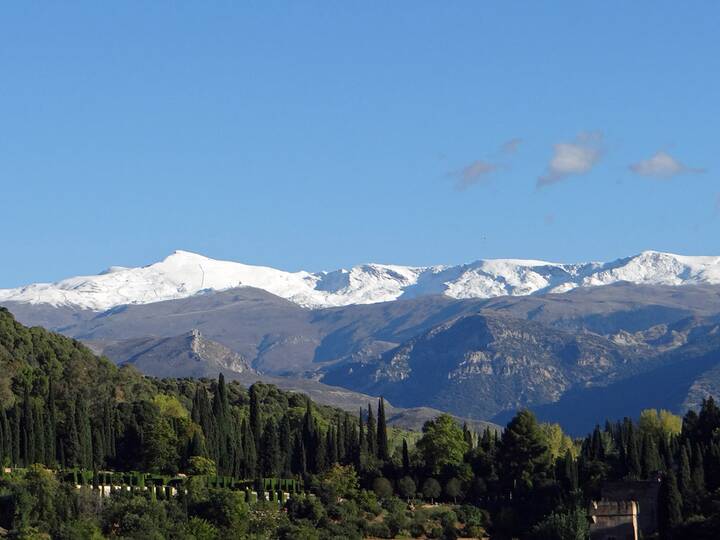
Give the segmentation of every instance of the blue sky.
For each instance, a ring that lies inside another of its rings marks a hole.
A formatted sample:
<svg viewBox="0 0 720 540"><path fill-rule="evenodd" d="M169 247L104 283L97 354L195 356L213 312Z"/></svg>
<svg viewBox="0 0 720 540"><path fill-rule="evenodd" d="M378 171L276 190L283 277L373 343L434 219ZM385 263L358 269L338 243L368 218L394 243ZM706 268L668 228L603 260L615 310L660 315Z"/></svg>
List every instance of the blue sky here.
<svg viewBox="0 0 720 540"><path fill-rule="evenodd" d="M109 266L150 264L177 249L286 269L331 269L370 261L409 264L454 263L494 257L536 258L561 261L606 260L650 249L690 254L720 254L720 156L717 129L720 107L719 2L421 2L361 3L329 2L17 2L0 7L0 194L4 231L0 262L0 288L94 272Z"/></svg>

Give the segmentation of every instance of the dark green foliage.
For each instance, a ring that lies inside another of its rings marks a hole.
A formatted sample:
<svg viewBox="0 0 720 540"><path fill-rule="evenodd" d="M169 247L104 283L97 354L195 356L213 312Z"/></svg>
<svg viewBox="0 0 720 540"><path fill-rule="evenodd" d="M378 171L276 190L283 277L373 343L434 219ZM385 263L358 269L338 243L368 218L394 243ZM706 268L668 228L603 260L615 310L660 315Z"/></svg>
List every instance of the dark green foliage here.
<svg viewBox="0 0 720 540"><path fill-rule="evenodd" d="M674 538L674 531L682 522L682 499L678 489L676 477L674 472L670 471L663 480L658 499L658 515L659 527L661 538L668 539Z"/></svg>
<svg viewBox="0 0 720 540"><path fill-rule="evenodd" d="M712 398L705 399L699 412L687 412L680 434L648 429L628 418L596 427L585 439L572 442L552 426L540 426L529 411L518 412L500 437L494 429L475 434L445 414L425 424L420 440L410 434L387 430L384 399L360 412L359 418L314 403L306 397L259 383L246 389L234 381L147 378L128 368L118 369L67 338L17 324L5 310L0 310L0 359L5 377L0 379L0 461L5 465L25 468L0 477L0 524L18 538L47 533L53 538L99 538L98 534L128 538L314 538L319 539L389 536L533 538L586 539L587 509L606 481L652 478L658 470L663 474L659 511L663 538L716 538L720 517L720 411ZM121 491L100 499L92 490L107 481L108 472L139 471L155 475L131 473L133 492ZM298 496L286 504L283 512L277 502L278 477L297 479L317 497ZM187 492L174 497L161 475L188 473ZM417 496L443 505L412 509L408 502ZM244 490L250 485L259 489L261 503ZM391 455L390 441L402 442L398 452ZM80 470L53 472L54 467L76 467Z"/></svg>
<svg viewBox="0 0 720 540"><path fill-rule="evenodd" d="M384 403L384 399L381 397L378 402L377 434L377 457L382 461L387 461L389 458L389 450L387 430Z"/></svg>
<svg viewBox="0 0 720 540"><path fill-rule="evenodd" d="M508 490L522 492L529 491L535 485L546 479L550 471L550 456L534 415L526 410L522 410L514 417L503 433L498 454L498 458L503 473L502 477L504 484Z"/></svg>

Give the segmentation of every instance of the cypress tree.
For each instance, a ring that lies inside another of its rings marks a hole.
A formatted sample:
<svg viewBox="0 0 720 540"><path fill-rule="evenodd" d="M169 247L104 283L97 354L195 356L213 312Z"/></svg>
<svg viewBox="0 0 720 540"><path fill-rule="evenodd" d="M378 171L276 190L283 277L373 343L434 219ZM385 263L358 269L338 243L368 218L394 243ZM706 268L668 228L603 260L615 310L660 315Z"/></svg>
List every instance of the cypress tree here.
<svg viewBox="0 0 720 540"><path fill-rule="evenodd" d="M3 466L6 462L12 465L13 459L12 455L13 453L12 449L13 443L12 431L6 410L0 406L0 424L2 427L3 436L2 437L2 442L4 450L4 457Z"/></svg>
<svg viewBox="0 0 720 540"><path fill-rule="evenodd" d="M66 439L63 445L63 456L62 463L64 467L77 467L81 466L80 460L81 456L80 442L79 437L76 420L75 404L74 401L70 403L66 417Z"/></svg>
<svg viewBox="0 0 720 540"><path fill-rule="evenodd" d="M372 408L369 403L368 406L367 431L367 440L368 454L373 457L377 457L377 425L373 413Z"/></svg>
<svg viewBox="0 0 720 540"><path fill-rule="evenodd" d="M12 450L12 463L16 466L21 465L21 438L20 415L20 409L17 400L14 405L12 419L12 442L11 446Z"/></svg>
<svg viewBox="0 0 720 540"><path fill-rule="evenodd" d="M303 418L302 429L302 435L303 447L305 451L306 469L309 471L317 472L316 467L316 455L315 451L316 441L316 428L314 419L312 413L311 403L309 399L306 404L306 410Z"/></svg>
<svg viewBox="0 0 720 540"><path fill-rule="evenodd" d="M281 456L278 431L276 426L272 419L268 419L262 436L261 453L260 452L263 477L272 478L279 476L282 461Z"/></svg>
<svg viewBox="0 0 720 540"><path fill-rule="evenodd" d="M598 425L596 425L593 431L591 441L589 454L589 458L595 460L601 460L605 458L604 446L600 429Z"/></svg>
<svg viewBox="0 0 720 540"><path fill-rule="evenodd" d="M694 512L693 503L693 494L694 490L687 445L683 445L680 452L680 460L677 481L679 490L684 502L683 508L684 510L684 515L689 515Z"/></svg>
<svg viewBox="0 0 720 540"><path fill-rule="evenodd" d="M306 453L303 439L300 433L297 433L294 441L294 447L292 455L292 472L304 476L306 475L308 471Z"/></svg>
<svg viewBox="0 0 720 540"><path fill-rule="evenodd" d="M279 432L279 440L281 456L281 476L288 478L291 474L293 459L293 453L292 436L290 422L287 414L284 414L281 420Z"/></svg>
<svg viewBox="0 0 720 540"><path fill-rule="evenodd" d="M671 470L666 475L661 485L658 500L658 520L660 535L662 539L671 539L674 528L682 522L682 498L678 489L675 473Z"/></svg>
<svg viewBox="0 0 720 540"><path fill-rule="evenodd" d="M243 451L245 464L244 469L245 474L243 475L248 479L252 479L256 477L257 469L257 453L256 449L257 447L255 443L252 431L247 422L243 420L242 428L243 434Z"/></svg>
<svg viewBox="0 0 720 540"><path fill-rule="evenodd" d="M403 471L404 475L408 475L410 471L410 460L408 447L406 439L403 439L402 452L402 463Z"/></svg>
<svg viewBox="0 0 720 540"><path fill-rule="evenodd" d="M326 434L327 464L330 465L334 464L338 462L338 454L337 449L336 438L334 430L332 426L330 426L327 431Z"/></svg>
<svg viewBox="0 0 720 540"><path fill-rule="evenodd" d="M76 422L79 445L79 466L86 469L92 469L92 458L93 454L92 447L92 433L86 403L82 395L78 394L76 404Z"/></svg>
<svg viewBox="0 0 720 540"><path fill-rule="evenodd" d="M571 451L568 449L565 454L562 464L562 480L567 491L572 492L576 491L578 488L578 470L576 461L573 458Z"/></svg>
<svg viewBox="0 0 720 540"><path fill-rule="evenodd" d="M5 464L7 453L7 448L5 444L5 423L0 417L0 467L3 467ZM5 415L4 409L0 406L1 411L0 416Z"/></svg>
<svg viewBox="0 0 720 540"><path fill-rule="evenodd" d="M313 453L313 473L322 473L327 467L327 459L328 457L327 452L326 439L320 431L316 424L314 431L316 435L312 449Z"/></svg>
<svg viewBox="0 0 720 540"><path fill-rule="evenodd" d="M463 437L467 445L469 451L472 451L474 447L472 432L470 431L468 427L467 423L466 421L463 425Z"/></svg>
<svg viewBox="0 0 720 540"><path fill-rule="evenodd" d="M47 409L46 416L47 420L46 437L46 461L51 467L55 464L57 456L57 422L55 400L54 382L51 376L48 383L48 392L46 405Z"/></svg>
<svg viewBox="0 0 720 540"><path fill-rule="evenodd" d="M646 434L643 441L642 464L642 470L644 478L649 479L653 474L661 469L660 464L660 458L653 438L650 434Z"/></svg>
<svg viewBox="0 0 720 540"><path fill-rule="evenodd" d="M195 431L192 436L190 440L187 453L188 457L197 456L207 457L207 450L202 435L197 431Z"/></svg>
<svg viewBox="0 0 720 540"><path fill-rule="evenodd" d="M32 407L32 414L34 418L34 423L35 427L34 434L34 444L33 442L34 453L32 461L36 463L46 464L45 447L45 428L44 407L34 404Z"/></svg>
<svg viewBox="0 0 720 540"><path fill-rule="evenodd" d="M698 444L694 453L693 452L692 475L692 488L695 495L701 499L706 494L705 474L704 459L702 450Z"/></svg>
<svg viewBox="0 0 720 540"><path fill-rule="evenodd" d="M250 427L257 445L259 445L262 437L262 431L260 403L260 399L257 384L253 384L250 388ZM260 454L259 446L255 446L258 450L257 454Z"/></svg>
<svg viewBox="0 0 720 540"><path fill-rule="evenodd" d="M365 428L363 418L363 411L361 407L359 415L359 426L358 447L357 464L360 469L363 469L368 457L368 450L367 438L365 432Z"/></svg>
<svg viewBox="0 0 720 540"><path fill-rule="evenodd" d="M640 455L638 445L637 433L633 428L632 424L630 424L628 430L627 438L626 461L626 469L630 478L639 479L642 474L642 469L640 461Z"/></svg>
<svg viewBox="0 0 720 540"><path fill-rule="evenodd" d="M32 463L35 457L35 447L34 418L31 408L31 404L28 385L24 389L22 415L21 420L22 424L22 461L26 466Z"/></svg>
<svg viewBox="0 0 720 540"><path fill-rule="evenodd" d="M377 455L379 459L385 462L389 460L389 449L384 402L384 398L380 396L378 404L377 438Z"/></svg>
<svg viewBox="0 0 720 540"><path fill-rule="evenodd" d="M342 420L338 418L337 427L337 441L338 463L347 463L347 450L346 445L347 441L346 430L348 428L347 423L347 414Z"/></svg>

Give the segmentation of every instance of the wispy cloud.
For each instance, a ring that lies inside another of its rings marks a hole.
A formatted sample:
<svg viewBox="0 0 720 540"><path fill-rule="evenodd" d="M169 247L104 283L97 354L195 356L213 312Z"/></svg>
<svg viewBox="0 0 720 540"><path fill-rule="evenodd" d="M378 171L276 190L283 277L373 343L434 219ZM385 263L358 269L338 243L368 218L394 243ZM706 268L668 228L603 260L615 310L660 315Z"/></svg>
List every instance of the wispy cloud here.
<svg viewBox="0 0 720 540"><path fill-rule="evenodd" d="M664 179L668 179L678 175L704 173L706 169L691 167L687 166L664 151L659 151L649 158L630 165L629 169L636 174L643 176Z"/></svg>
<svg viewBox="0 0 720 540"><path fill-rule="evenodd" d="M520 145L523 141L519 138L513 138L503 143L497 151L489 155L487 159L478 159L458 170L448 173L448 176L456 179L455 185L455 189L461 191L465 190L475 185L487 182L489 180L489 176L501 169L505 169L510 168L508 164L502 162L501 155L509 156L517 152Z"/></svg>
<svg viewBox="0 0 720 540"><path fill-rule="evenodd" d="M498 165L482 160L478 160L457 171L450 174L457 178L455 188L462 191L474 185L485 181L489 175L498 169Z"/></svg>
<svg viewBox="0 0 720 540"><path fill-rule="evenodd" d="M502 144L500 151L505 154L514 154L518 150L520 145L522 144L523 140L519 138L514 138L509 140Z"/></svg>
<svg viewBox="0 0 720 540"><path fill-rule="evenodd" d="M590 171L602 157L602 147L603 135L599 132L589 132L578 135L573 142L555 144L553 156L547 168L547 173L537 179L537 187L541 188L561 181L572 175L584 174Z"/></svg>

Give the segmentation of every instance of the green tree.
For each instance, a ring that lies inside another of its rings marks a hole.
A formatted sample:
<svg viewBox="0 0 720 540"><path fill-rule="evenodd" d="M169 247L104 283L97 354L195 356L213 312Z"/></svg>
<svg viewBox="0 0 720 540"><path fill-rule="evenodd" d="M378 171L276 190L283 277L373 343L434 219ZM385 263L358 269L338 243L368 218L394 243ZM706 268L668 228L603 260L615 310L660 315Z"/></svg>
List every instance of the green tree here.
<svg viewBox="0 0 720 540"><path fill-rule="evenodd" d="M389 450L387 430L385 411L384 400L381 396L378 403L377 435L377 454L379 459L383 461L389 461Z"/></svg>
<svg viewBox="0 0 720 540"><path fill-rule="evenodd" d="M447 481L445 488L445 493L448 497L453 499L454 503L457 503L457 498L462 495L462 487L459 478L452 478Z"/></svg>
<svg viewBox="0 0 720 540"><path fill-rule="evenodd" d="M589 521L586 512L581 509L577 508L565 513L553 513L546 517L539 523L533 527L530 536L531 540L587 540L589 533Z"/></svg>
<svg viewBox="0 0 720 540"><path fill-rule="evenodd" d="M458 465L463 462L464 455L469 449L463 435L463 431L454 419L445 413L425 423L422 429L423 434L416 446L433 475L438 474L446 465Z"/></svg>
<svg viewBox="0 0 720 540"><path fill-rule="evenodd" d="M675 473L671 469L662 481L658 498L658 521L661 538L665 539L669 539L673 538L673 531L682 521L682 498L678 489Z"/></svg>
<svg viewBox="0 0 720 540"><path fill-rule="evenodd" d="M378 477L373 480L372 488L374 492L379 498L384 499L392 497L393 493L393 489L391 483L387 478L382 477Z"/></svg>
<svg viewBox="0 0 720 540"><path fill-rule="evenodd" d="M408 500L414 498L416 493L416 485L414 480L409 476L405 476L398 481L398 490L400 495Z"/></svg>
<svg viewBox="0 0 720 540"><path fill-rule="evenodd" d="M422 491L424 497L431 500L431 503L433 503L435 499L439 497L441 493L441 488L440 484L436 479L431 477L425 480L423 484Z"/></svg>
<svg viewBox="0 0 720 540"><path fill-rule="evenodd" d="M502 435L498 456L502 472L501 477L507 488L513 491L518 490L524 491L530 489L540 480L547 478L550 468L550 455L535 417L529 410L521 410L508 424Z"/></svg>

